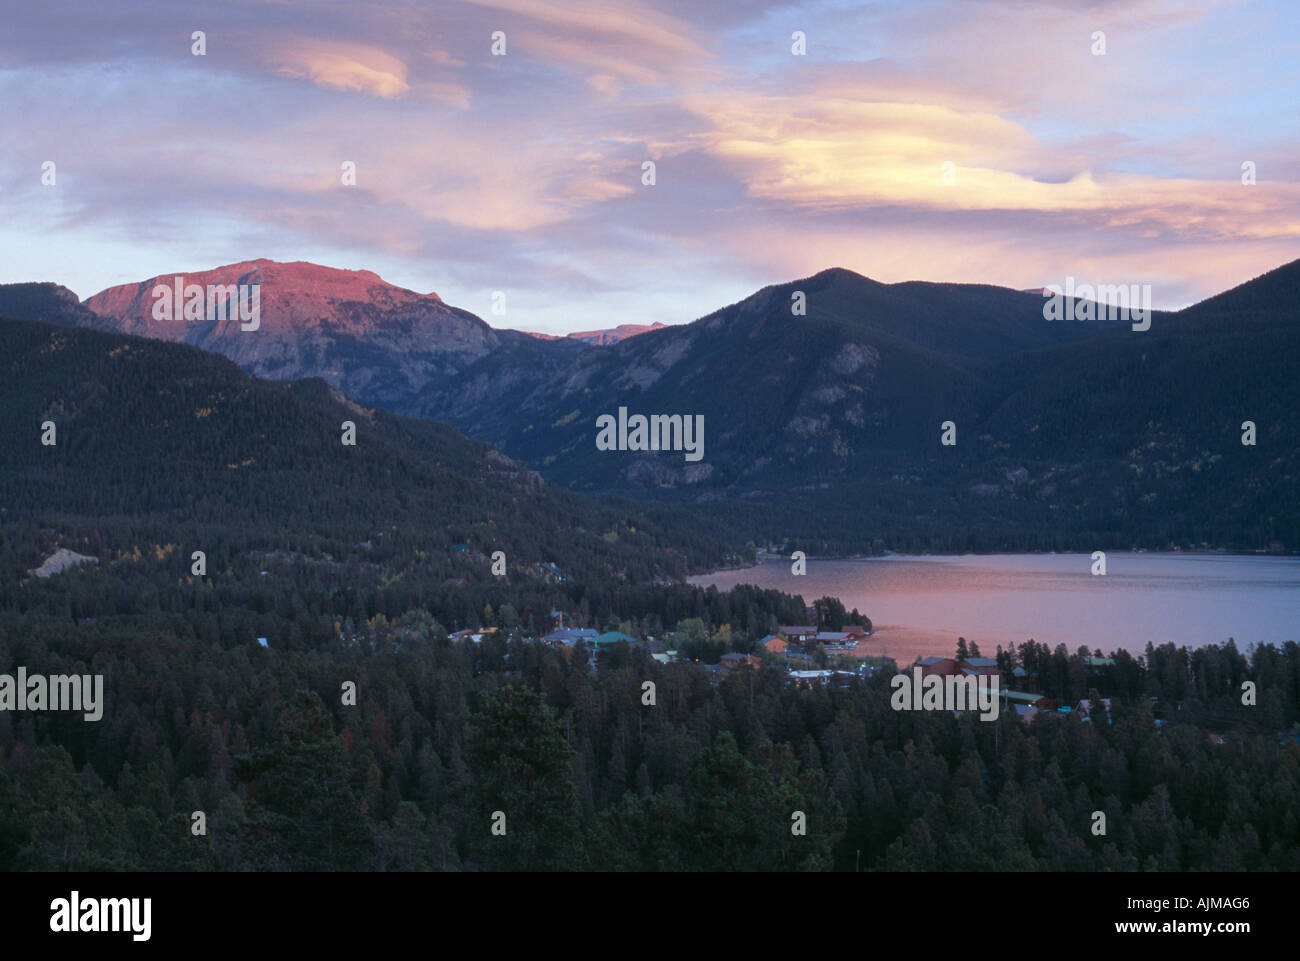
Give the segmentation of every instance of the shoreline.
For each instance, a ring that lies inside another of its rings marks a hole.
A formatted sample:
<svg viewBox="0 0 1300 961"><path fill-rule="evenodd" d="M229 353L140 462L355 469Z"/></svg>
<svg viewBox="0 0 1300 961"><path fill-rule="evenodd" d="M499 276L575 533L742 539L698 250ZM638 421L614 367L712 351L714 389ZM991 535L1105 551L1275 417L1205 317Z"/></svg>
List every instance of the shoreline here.
<svg viewBox="0 0 1300 961"><path fill-rule="evenodd" d="M924 552L918 553L890 552L868 555L805 555L805 561L833 561L838 562L880 560L892 558L949 558L972 557L1045 556L1091 556L1091 551L1016 551L968 552L940 553ZM1290 558L1300 559L1300 552L1239 551L1220 548L1198 549L1161 549L1097 548L1111 554L1134 554L1239 557ZM742 566L712 568L706 571L686 575L685 583L690 584L693 579L720 574L752 570L765 566L765 562L790 561L789 555L761 553L756 554L755 563Z"/></svg>
<svg viewBox="0 0 1300 961"><path fill-rule="evenodd" d="M1085 576L1090 558L1086 552L1051 552L979 554L890 554L864 558L828 558L826 563L809 566L804 577L792 575L787 557L764 555L759 564L692 575L687 582L696 588L725 591L745 583L804 598L804 604L826 594L872 618L872 653L906 662L914 656L951 655L960 635L978 644L988 657L997 646L1032 640L1073 650L1082 645L1111 652L1122 648L1137 657L1148 644L1198 647L1234 638L1242 651L1253 643L1281 644L1295 639L1300 607L1300 558L1286 556L1204 551L1112 552L1108 559L1122 579L1113 592L1104 583L1112 578ZM1257 593L1276 588L1283 593Z"/></svg>

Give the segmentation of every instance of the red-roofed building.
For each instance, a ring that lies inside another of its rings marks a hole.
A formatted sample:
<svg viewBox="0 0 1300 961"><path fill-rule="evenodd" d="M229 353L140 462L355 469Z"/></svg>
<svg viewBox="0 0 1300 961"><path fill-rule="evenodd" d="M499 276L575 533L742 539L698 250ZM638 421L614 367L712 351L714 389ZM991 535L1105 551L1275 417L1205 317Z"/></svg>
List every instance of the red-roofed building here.
<svg viewBox="0 0 1300 961"><path fill-rule="evenodd" d="M947 676L959 673L958 662L951 658L932 656L919 659L915 664L921 668L922 677L935 676Z"/></svg>

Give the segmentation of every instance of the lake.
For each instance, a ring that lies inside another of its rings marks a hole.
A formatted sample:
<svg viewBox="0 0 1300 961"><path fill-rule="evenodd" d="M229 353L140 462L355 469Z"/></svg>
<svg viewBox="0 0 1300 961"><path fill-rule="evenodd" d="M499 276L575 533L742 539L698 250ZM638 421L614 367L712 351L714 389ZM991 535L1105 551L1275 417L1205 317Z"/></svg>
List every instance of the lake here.
<svg viewBox="0 0 1300 961"><path fill-rule="evenodd" d="M1141 553L1109 551L1106 575L1094 576L1089 554L1054 554L919 556L897 555L862 560L807 560L807 575L793 576L790 561L766 557L758 567L691 577L691 583L723 589L744 583L802 595L806 603L827 595L838 597L850 611L855 608L872 619L881 654L909 664L915 656L952 655L959 635L979 644L982 655L992 656L997 646L1033 639L1054 646L1063 642L1072 653L1079 646L1143 653L1147 642L1197 646L1234 639L1242 651L1252 642L1300 640L1300 558L1182 553Z"/></svg>

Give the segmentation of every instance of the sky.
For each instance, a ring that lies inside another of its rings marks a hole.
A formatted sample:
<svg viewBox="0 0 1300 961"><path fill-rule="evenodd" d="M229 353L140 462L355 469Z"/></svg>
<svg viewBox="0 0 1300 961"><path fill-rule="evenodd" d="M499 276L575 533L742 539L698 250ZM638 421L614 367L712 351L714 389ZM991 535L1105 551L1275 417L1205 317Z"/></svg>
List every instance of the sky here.
<svg viewBox="0 0 1300 961"><path fill-rule="evenodd" d="M1300 257L1300 10L1294 0L934 0L880 3L671 0L521 0L314 2L283 0L171 3L0 0L0 283L55 280L85 298L109 286L258 258L373 270L387 280L474 312L495 326L559 333L635 323L686 323L770 285L842 266L883 282L918 280L1040 288L1050 284L1150 284L1156 308L1180 308ZM504 292L505 315L491 313L496 291ZM204 32L205 55L195 56L193 32ZM356 164L355 185L342 183L346 162ZM504 33L504 55L493 54L495 32Z"/></svg>

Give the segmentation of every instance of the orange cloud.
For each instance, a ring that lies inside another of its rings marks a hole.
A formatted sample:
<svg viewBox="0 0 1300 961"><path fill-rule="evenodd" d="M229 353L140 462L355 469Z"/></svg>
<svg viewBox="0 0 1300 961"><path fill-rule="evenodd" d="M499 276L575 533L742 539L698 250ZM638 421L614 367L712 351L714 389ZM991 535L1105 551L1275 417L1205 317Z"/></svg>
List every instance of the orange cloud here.
<svg viewBox="0 0 1300 961"><path fill-rule="evenodd" d="M1095 215L1098 224L1196 236L1260 238L1300 236L1300 184L1241 185L1238 171L1227 169L1223 180L1164 178L1145 174L1097 171L1099 160L1040 143L1017 124L992 113L961 112L933 104L868 102L809 94L800 97L737 95L686 98L687 106L707 120L711 129L694 138L707 151L722 159L751 196L792 208L846 210L899 206L936 211L1027 211ZM951 164L952 184L943 182L944 164Z"/></svg>

